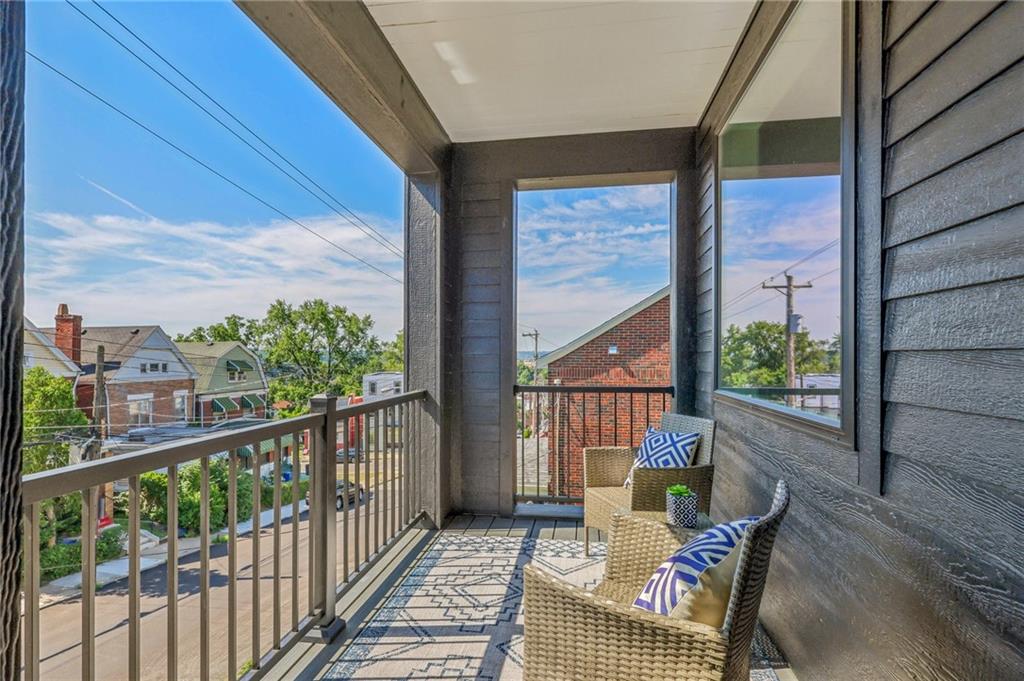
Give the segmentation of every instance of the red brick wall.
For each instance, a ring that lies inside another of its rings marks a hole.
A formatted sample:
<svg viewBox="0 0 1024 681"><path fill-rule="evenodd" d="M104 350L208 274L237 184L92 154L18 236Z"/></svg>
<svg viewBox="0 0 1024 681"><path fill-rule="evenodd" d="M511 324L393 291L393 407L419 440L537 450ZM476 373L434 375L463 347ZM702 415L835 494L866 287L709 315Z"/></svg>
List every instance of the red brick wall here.
<svg viewBox="0 0 1024 681"><path fill-rule="evenodd" d="M109 434L114 435L126 433L131 426L126 425L129 421L128 395L152 393L153 397L153 424L174 422L178 420L174 415L174 391L179 390L189 390L189 396L186 400L186 409L191 413L191 395L194 387L192 379L169 380L123 383L107 383L109 411Z"/></svg>
<svg viewBox="0 0 1024 681"><path fill-rule="evenodd" d="M589 393L552 395L551 416L547 435L549 448L549 494L579 497L583 492L583 448L591 446L637 446L648 425L658 425L661 413L670 408L670 396L661 394L622 394L618 395ZM550 363L548 367L548 383L565 385L638 386L666 386L671 384L670 327L669 296L665 297L569 354ZM608 354L611 345L617 346L618 354Z"/></svg>

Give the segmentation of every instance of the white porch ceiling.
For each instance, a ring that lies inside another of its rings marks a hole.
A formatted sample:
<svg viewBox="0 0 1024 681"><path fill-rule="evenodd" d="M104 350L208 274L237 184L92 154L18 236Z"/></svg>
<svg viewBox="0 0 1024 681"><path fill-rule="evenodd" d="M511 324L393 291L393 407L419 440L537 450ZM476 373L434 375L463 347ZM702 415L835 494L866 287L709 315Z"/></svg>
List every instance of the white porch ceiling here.
<svg viewBox="0 0 1024 681"><path fill-rule="evenodd" d="M754 4L753 0L705 2L521 2L365 0L369 10L452 140L458 142L688 126L696 124L744 27Z"/></svg>

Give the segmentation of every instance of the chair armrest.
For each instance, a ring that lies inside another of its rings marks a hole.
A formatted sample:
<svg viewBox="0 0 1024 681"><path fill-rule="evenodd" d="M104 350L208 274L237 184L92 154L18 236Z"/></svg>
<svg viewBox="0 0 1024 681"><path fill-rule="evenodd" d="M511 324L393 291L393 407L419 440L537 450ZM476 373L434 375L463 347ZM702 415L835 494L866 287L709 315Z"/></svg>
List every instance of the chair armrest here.
<svg viewBox="0 0 1024 681"><path fill-rule="evenodd" d="M654 614L609 600L568 584L532 565L524 567L525 592L524 597L525 638L524 647L524 680L529 681L568 679L611 679L690 680L709 681L722 679L727 649L726 642L720 631L706 625Z"/></svg>
<svg viewBox="0 0 1024 681"><path fill-rule="evenodd" d="M646 584L656 569L674 552L682 546L680 539L666 524L631 515L617 513L612 515L610 526L605 571L605 580L613 582L617 585L631 588L636 594Z"/></svg>
<svg viewBox="0 0 1024 681"><path fill-rule="evenodd" d="M631 467L635 456L633 450L628 447L588 447L583 450L584 462L584 475L585 487L606 487L623 485Z"/></svg>
<svg viewBox="0 0 1024 681"><path fill-rule="evenodd" d="M713 481L714 465L704 465L681 468L638 468L634 471L631 489L631 511L666 511L666 488L675 484L684 484L698 494L698 511L709 515Z"/></svg>

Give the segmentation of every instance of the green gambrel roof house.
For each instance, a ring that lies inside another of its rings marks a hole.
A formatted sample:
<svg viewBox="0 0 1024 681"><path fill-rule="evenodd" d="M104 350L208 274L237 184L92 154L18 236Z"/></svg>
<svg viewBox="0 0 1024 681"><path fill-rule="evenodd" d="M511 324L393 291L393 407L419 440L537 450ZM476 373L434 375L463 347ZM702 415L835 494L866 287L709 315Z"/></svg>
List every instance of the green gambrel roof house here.
<svg viewBox="0 0 1024 681"><path fill-rule="evenodd" d="M181 351L195 366L199 376L196 380L196 397L208 397L212 395L214 399L239 401L249 395L253 398L266 394L266 379L257 354L238 341L224 341L217 343L175 343ZM228 411L239 408L225 403Z"/></svg>

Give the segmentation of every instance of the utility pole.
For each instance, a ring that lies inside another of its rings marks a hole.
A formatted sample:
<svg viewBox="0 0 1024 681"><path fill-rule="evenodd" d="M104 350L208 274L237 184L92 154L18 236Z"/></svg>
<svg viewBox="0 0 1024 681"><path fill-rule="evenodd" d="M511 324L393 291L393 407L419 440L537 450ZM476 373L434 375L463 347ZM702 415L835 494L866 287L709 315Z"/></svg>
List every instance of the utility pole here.
<svg viewBox="0 0 1024 681"><path fill-rule="evenodd" d="M532 382L535 386L537 383L537 375L538 370L537 366L539 361L539 332L535 327L532 332L524 333L520 334L524 337L532 337L534 345L533 356L534 359L532 373Z"/></svg>
<svg viewBox="0 0 1024 681"><path fill-rule="evenodd" d="M786 299L786 387L793 390L796 386L795 347L795 336L799 329L800 316L794 313L794 293L797 289L814 287L810 282L798 285L793 283L793 275L787 272L785 273L786 285L769 285L762 283L762 289L784 290ZM795 395L790 394L786 396L786 404L791 407L796 406Z"/></svg>

